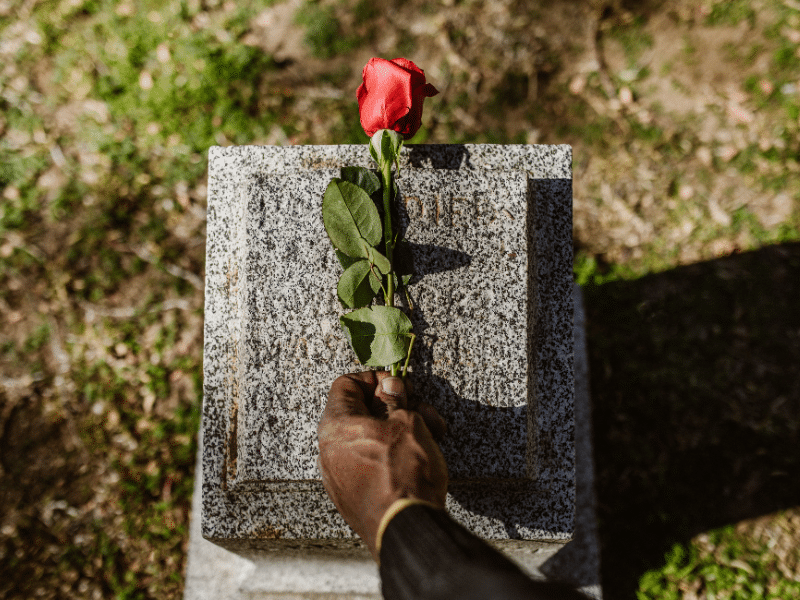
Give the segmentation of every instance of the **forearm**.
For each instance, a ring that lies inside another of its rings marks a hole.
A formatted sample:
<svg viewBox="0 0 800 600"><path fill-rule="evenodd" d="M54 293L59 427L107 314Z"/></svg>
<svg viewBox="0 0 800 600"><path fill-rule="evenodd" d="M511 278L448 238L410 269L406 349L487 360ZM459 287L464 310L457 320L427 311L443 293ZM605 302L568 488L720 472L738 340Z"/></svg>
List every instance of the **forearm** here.
<svg viewBox="0 0 800 600"><path fill-rule="evenodd" d="M563 586L530 580L514 563L483 541L452 520L445 512L423 505L413 505L399 512L389 523L382 537L380 552L380 572L385 600L440 600L456 598L462 600L573 599L585 600L585 596Z"/></svg>

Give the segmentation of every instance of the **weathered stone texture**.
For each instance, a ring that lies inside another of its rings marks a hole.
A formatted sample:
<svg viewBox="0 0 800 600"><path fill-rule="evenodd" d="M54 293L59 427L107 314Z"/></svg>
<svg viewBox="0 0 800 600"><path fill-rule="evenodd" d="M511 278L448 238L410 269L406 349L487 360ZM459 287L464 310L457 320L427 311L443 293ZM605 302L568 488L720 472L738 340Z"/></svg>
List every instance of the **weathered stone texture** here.
<svg viewBox="0 0 800 600"><path fill-rule="evenodd" d="M453 516L483 537L498 540L567 541L572 535L574 516L573 364L571 199L571 154L569 146L465 146L412 146L404 148L400 179L400 223L411 246L417 274L409 291L414 310L409 312L418 337L412 361L414 383L448 421L449 432L442 445L452 480L447 506ZM311 543L339 549L354 536L325 495L317 470L316 426L330 385L338 375L360 369L337 322L343 311L334 293L341 270L322 225L321 204L324 188L342 165L371 166L366 146L216 147L210 150L207 260L202 535L228 548L243 549L304 547ZM406 297L397 296L398 304L408 307Z"/></svg>

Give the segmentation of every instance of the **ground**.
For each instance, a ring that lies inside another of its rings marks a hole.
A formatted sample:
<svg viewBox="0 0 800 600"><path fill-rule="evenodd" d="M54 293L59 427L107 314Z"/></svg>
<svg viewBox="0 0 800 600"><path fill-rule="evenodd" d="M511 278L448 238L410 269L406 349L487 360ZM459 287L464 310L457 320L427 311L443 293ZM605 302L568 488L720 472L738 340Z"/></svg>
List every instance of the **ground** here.
<svg viewBox="0 0 800 600"><path fill-rule="evenodd" d="M796 458L800 420L798 286L800 279L800 4L794 0L511 1L392 2L379 10L366 0L222 2L218 0L0 0L0 595L9 598L177 598L181 597L202 379L203 282L207 148L212 145L363 143L354 96L362 67L371 56L406 56L419 64L442 94L427 101L419 142L566 143L573 145L575 274L586 293L604 579L607 597L788 598L800 595L800 467Z"/></svg>

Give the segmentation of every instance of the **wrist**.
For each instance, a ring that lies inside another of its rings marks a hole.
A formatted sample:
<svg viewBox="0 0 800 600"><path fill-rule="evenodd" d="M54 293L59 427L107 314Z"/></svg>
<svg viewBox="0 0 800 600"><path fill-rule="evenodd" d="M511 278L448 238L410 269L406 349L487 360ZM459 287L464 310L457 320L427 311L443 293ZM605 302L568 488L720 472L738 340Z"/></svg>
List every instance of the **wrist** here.
<svg viewBox="0 0 800 600"><path fill-rule="evenodd" d="M428 506L437 510L444 510L444 508L433 503L419 498L399 498L392 503L382 516L376 533L375 542L375 554L376 560L380 565L380 554L382 539L385 532L391 520L402 511L410 506L419 505Z"/></svg>

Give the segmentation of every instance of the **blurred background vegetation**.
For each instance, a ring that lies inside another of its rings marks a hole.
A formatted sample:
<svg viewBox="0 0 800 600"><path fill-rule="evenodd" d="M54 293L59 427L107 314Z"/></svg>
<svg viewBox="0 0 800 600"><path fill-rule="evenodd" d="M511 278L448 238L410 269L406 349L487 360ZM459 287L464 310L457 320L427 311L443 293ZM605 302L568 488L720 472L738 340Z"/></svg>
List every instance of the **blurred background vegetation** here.
<svg viewBox="0 0 800 600"><path fill-rule="evenodd" d="M800 320L797 300L800 289L800 3L794 0L555 0L414 0L377 5L367 0L0 0L0 595L7 598L181 598L202 388L202 336L207 150L210 145L364 143L354 96L363 66L371 56L411 58L442 93L428 102L417 143L569 143L574 151L575 277L586 293L605 592L608 598L787 598L800 596Z"/></svg>

